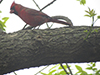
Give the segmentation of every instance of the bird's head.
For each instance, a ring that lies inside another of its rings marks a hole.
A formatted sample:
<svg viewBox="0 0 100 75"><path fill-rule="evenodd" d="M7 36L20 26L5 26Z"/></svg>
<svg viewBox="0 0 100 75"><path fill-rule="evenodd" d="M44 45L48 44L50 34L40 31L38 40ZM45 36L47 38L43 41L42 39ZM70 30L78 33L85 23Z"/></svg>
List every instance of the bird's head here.
<svg viewBox="0 0 100 75"><path fill-rule="evenodd" d="M18 15L18 11L17 13L15 6L16 7L17 4L14 2L13 2L10 8L10 13L16 13L14 14Z"/></svg>

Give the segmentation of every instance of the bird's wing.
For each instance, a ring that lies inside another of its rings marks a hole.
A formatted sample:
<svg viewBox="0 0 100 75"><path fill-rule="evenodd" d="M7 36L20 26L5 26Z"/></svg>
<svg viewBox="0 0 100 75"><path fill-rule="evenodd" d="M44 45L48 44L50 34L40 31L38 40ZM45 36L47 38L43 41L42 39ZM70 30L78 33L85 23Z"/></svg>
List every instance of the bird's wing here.
<svg viewBox="0 0 100 75"><path fill-rule="evenodd" d="M28 8L27 7L26 12L31 15L38 16L49 17L48 15L42 12L38 11L34 9L30 9Z"/></svg>

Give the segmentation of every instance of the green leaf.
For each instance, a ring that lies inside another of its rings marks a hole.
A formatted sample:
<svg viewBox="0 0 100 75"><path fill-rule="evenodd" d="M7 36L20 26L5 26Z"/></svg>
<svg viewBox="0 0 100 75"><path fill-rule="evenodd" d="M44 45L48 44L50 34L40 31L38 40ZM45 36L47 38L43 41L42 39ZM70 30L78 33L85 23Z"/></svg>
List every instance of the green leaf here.
<svg viewBox="0 0 100 75"><path fill-rule="evenodd" d="M62 66L66 69L68 67L65 65ZM62 67L60 65L58 69L62 69Z"/></svg>
<svg viewBox="0 0 100 75"><path fill-rule="evenodd" d="M80 75L88 75L87 72L83 71L82 72Z"/></svg>
<svg viewBox="0 0 100 75"><path fill-rule="evenodd" d="M1 19L4 20L4 25L6 22L9 18L10 17L5 17Z"/></svg>
<svg viewBox="0 0 100 75"><path fill-rule="evenodd" d="M92 74L87 74L90 75L94 75Z"/></svg>
<svg viewBox="0 0 100 75"><path fill-rule="evenodd" d="M94 71L95 71L98 69L96 68L91 69Z"/></svg>
<svg viewBox="0 0 100 75"><path fill-rule="evenodd" d="M100 19L100 16L97 16L98 19Z"/></svg>
<svg viewBox="0 0 100 75"><path fill-rule="evenodd" d="M63 69L63 71L60 71L59 75L66 75L66 73Z"/></svg>
<svg viewBox="0 0 100 75"><path fill-rule="evenodd" d="M81 72L83 71L81 67L77 65L74 66L78 69L76 70L80 70L78 71Z"/></svg>
<svg viewBox="0 0 100 75"><path fill-rule="evenodd" d="M93 29L91 33L95 32L99 32L98 31L96 28L94 31ZM93 68L95 66L94 64Z"/></svg>
<svg viewBox="0 0 100 75"><path fill-rule="evenodd" d="M95 12L93 9L90 11L90 14L96 13Z"/></svg>
<svg viewBox="0 0 100 75"><path fill-rule="evenodd" d="M1 11L0 11L1 14L3 12Z"/></svg>
<svg viewBox="0 0 100 75"><path fill-rule="evenodd" d="M81 5L85 5L86 4L86 0L76 0L79 1Z"/></svg>
<svg viewBox="0 0 100 75"><path fill-rule="evenodd" d="M89 13L89 11L85 10L86 13Z"/></svg>
<svg viewBox="0 0 100 75"><path fill-rule="evenodd" d="M85 69L92 70L92 67L88 67Z"/></svg>
<svg viewBox="0 0 100 75"><path fill-rule="evenodd" d="M88 32L88 30L84 30L83 32Z"/></svg>
<svg viewBox="0 0 100 75"><path fill-rule="evenodd" d="M95 17L93 16L97 15L94 10L94 9L91 10L88 6L88 11L86 10L84 11L89 14L83 15L89 17Z"/></svg>
<svg viewBox="0 0 100 75"><path fill-rule="evenodd" d="M52 70L51 73L50 71L48 75L53 75L54 72L58 70Z"/></svg>
<svg viewBox="0 0 100 75"><path fill-rule="evenodd" d="M93 64L93 62L89 63L92 64Z"/></svg>
<svg viewBox="0 0 100 75"><path fill-rule="evenodd" d="M95 67L96 66L94 62L92 66ZM97 30L96 28L95 31Z"/></svg>
<svg viewBox="0 0 100 75"><path fill-rule="evenodd" d="M94 16L98 14L94 14L93 16Z"/></svg>
<svg viewBox="0 0 100 75"><path fill-rule="evenodd" d="M91 16L87 14L83 16L91 17Z"/></svg>
<svg viewBox="0 0 100 75"><path fill-rule="evenodd" d="M41 72L42 75L48 75L48 74Z"/></svg>
<svg viewBox="0 0 100 75"><path fill-rule="evenodd" d="M5 30L4 26L5 27L6 27L4 23L0 20L0 30L1 28L4 32Z"/></svg>
<svg viewBox="0 0 100 75"><path fill-rule="evenodd" d="M99 70L94 74L96 75L100 75L100 70Z"/></svg>
<svg viewBox="0 0 100 75"><path fill-rule="evenodd" d="M54 66L48 71L50 71L57 67L58 66L60 65L58 64Z"/></svg>
<svg viewBox="0 0 100 75"><path fill-rule="evenodd" d="M89 7L88 6L89 12L91 11Z"/></svg>

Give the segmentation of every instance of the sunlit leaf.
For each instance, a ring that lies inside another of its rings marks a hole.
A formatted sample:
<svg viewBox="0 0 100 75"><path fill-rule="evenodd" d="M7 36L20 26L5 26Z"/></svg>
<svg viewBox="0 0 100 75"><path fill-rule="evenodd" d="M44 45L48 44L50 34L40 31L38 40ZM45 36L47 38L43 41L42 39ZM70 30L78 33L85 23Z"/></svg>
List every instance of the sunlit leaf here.
<svg viewBox="0 0 100 75"><path fill-rule="evenodd" d="M1 19L4 20L4 25L6 22L9 18L10 17L5 17Z"/></svg>
<svg viewBox="0 0 100 75"><path fill-rule="evenodd" d="M66 69L68 67L65 65L62 66ZM62 69L62 67L60 65L58 69Z"/></svg>
<svg viewBox="0 0 100 75"><path fill-rule="evenodd" d="M76 70L79 70L80 72L83 71L81 67L77 65L74 66L78 69Z"/></svg>
<svg viewBox="0 0 100 75"><path fill-rule="evenodd" d="M57 67L58 66L60 65L58 64L54 66L48 71L50 71Z"/></svg>
<svg viewBox="0 0 100 75"><path fill-rule="evenodd" d="M92 70L92 67L88 67L85 69Z"/></svg>
<svg viewBox="0 0 100 75"><path fill-rule="evenodd" d="M94 62L92 66L95 67L96 66ZM96 28L95 31L97 30Z"/></svg>
<svg viewBox="0 0 100 75"><path fill-rule="evenodd" d="M91 17L91 16L86 14L86 15L83 16Z"/></svg>
<svg viewBox="0 0 100 75"><path fill-rule="evenodd" d="M66 73L63 69L63 71L60 71L59 75L66 75Z"/></svg>
<svg viewBox="0 0 100 75"><path fill-rule="evenodd" d="M76 0L79 1L81 5L85 5L86 4L86 0Z"/></svg>
<svg viewBox="0 0 100 75"><path fill-rule="evenodd" d="M42 75L48 75L48 74L41 72Z"/></svg>
<svg viewBox="0 0 100 75"><path fill-rule="evenodd" d="M58 70L53 70L51 71L50 71L48 75L53 75L54 72Z"/></svg>
<svg viewBox="0 0 100 75"><path fill-rule="evenodd" d="M86 71L82 71L80 75L88 75Z"/></svg>
<svg viewBox="0 0 100 75"><path fill-rule="evenodd" d="M5 30L4 26L5 27L6 27L4 23L0 20L0 30L1 28L4 32Z"/></svg>

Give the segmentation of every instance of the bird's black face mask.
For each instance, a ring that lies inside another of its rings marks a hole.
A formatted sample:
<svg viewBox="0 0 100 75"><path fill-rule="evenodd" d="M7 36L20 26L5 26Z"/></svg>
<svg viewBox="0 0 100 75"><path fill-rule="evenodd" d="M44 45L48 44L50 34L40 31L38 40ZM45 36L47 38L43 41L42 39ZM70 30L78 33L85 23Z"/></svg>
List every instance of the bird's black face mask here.
<svg viewBox="0 0 100 75"><path fill-rule="evenodd" d="M18 13L15 9L15 6L14 6L10 9L10 13L16 13L14 14L18 15Z"/></svg>

